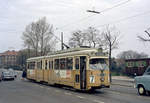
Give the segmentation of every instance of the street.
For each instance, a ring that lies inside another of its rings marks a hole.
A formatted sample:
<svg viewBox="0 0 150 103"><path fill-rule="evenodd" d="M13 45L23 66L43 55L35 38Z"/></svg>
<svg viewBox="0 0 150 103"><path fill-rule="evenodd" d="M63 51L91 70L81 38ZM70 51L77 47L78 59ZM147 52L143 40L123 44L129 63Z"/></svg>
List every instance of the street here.
<svg viewBox="0 0 150 103"><path fill-rule="evenodd" d="M32 82L28 81L29 80L23 81L19 79L21 78L18 78L14 81L6 81L0 82L0 103L149 103L150 99L150 97L148 96L139 96L137 93L136 89L132 88L134 87L129 87L117 85L111 85L111 88L103 89L96 90L94 93L85 93L69 89L65 88L60 88Z"/></svg>

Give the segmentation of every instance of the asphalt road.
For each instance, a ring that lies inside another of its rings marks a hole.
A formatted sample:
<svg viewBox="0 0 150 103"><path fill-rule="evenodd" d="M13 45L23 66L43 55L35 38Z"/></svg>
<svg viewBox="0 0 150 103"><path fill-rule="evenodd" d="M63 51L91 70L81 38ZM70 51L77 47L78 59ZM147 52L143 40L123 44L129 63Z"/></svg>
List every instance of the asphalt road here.
<svg viewBox="0 0 150 103"><path fill-rule="evenodd" d="M116 85L112 85L111 88L105 89L96 90L94 93L84 93L72 90L65 88L61 88L50 86L45 85L37 83L35 83L27 81L21 81L20 78L19 78L14 81L6 81L0 82L0 103L150 103L150 96L139 96L137 93L136 89L132 88L133 87L128 87Z"/></svg>

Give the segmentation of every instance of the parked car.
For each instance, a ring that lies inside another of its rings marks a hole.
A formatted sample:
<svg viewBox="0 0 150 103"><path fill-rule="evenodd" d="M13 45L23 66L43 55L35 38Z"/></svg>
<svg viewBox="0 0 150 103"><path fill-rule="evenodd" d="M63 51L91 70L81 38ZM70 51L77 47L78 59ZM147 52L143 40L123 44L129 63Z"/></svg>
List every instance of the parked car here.
<svg viewBox="0 0 150 103"><path fill-rule="evenodd" d="M14 74L15 79L17 76L17 72L16 72L11 68L7 69L10 71L13 76Z"/></svg>
<svg viewBox="0 0 150 103"><path fill-rule="evenodd" d="M5 71L3 72L2 73L2 80L14 80L15 76L14 75L11 71Z"/></svg>
<svg viewBox="0 0 150 103"><path fill-rule="evenodd" d="M150 96L150 66L146 69L145 73L141 76L139 76L135 77L135 85L138 90L138 93L141 95L145 95L147 92Z"/></svg>
<svg viewBox="0 0 150 103"><path fill-rule="evenodd" d="M2 80L2 72L0 72L0 83Z"/></svg>

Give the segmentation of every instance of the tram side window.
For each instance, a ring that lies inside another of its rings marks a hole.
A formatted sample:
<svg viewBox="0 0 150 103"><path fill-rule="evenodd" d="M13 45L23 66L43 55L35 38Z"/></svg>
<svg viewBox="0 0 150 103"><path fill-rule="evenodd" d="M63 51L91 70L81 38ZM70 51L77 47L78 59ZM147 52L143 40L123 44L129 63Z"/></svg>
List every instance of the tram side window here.
<svg viewBox="0 0 150 103"><path fill-rule="evenodd" d="M35 67L35 62L30 62L28 65L29 70L30 69L34 69Z"/></svg>
<svg viewBox="0 0 150 103"><path fill-rule="evenodd" d="M41 70L42 68L42 61L41 59L40 68Z"/></svg>
<svg viewBox="0 0 150 103"><path fill-rule="evenodd" d="M27 63L27 69L31 69L29 67L29 63Z"/></svg>
<svg viewBox="0 0 150 103"><path fill-rule="evenodd" d="M79 69L79 58L76 58L75 63L76 70L77 69Z"/></svg>
<svg viewBox="0 0 150 103"><path fill-rule="evenodd" d="M53 69L51 67L51 61L49 61L49 69Z"/></svg>
<svg viewBox="0 0 150 103"><path fill-rule="evenodd" d="M73 58L71 57L69 58L67 58L67 69L73 69Z"/></svg>
<svg viewBox="0 0 150 103"><path fill-rule="evenodd" d="M51 61L51 64L52 68L50 69L53 69L53 61Z"/></svg>
<svg viewBox="0 0 150 103"><path fill-rule="evenodd" d="M42 60L41 62L37 62L37 69L42 69Z"/></svg>
<svg viewBox="0 0 150 103"><path fill-rule="evenodd" d="M45 60L45 71L47 68L47 60Z"/></svg>
<svg viewBox="0 0 150 103"><path fill-rule="evenodd" d="M66 59L64 58L62 59L60 59L60 69L66 69Z"/></svg>
<svg viewBox="0 0 150 103"><path fill-rule="evenodd" d="M55 59L55 69L59 69L59 59Z"/></svg>
<svg viewBox="0 0 150 103"><path fill-rule="evenodd" d="M49 69L53 69L53 61L49 61Z"/></svg>

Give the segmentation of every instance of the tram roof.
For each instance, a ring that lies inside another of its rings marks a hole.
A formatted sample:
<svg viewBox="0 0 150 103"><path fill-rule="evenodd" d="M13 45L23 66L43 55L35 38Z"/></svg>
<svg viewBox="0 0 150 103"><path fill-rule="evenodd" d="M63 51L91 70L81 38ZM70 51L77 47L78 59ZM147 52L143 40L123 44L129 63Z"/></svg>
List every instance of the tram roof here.
<svg viewBox="0 0 150 103"><path fill-rule="evenodd" d="M53 57L69 56L76 55L86 55L97 56L101 56L107 58L108 57L107 53L105 53L101 50L103 49L91 48L72 48L74 49L70 49L59 51L57 51L52 53L48 53L48 55L44 56L29 58L28 61L32 60L30 61L34 60L46 58Z"/></svg>

